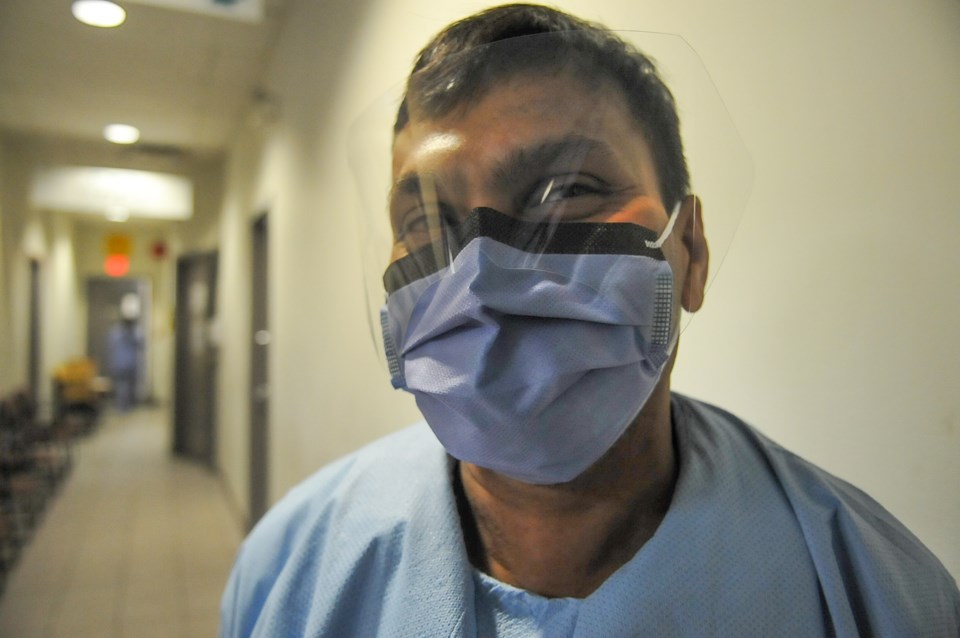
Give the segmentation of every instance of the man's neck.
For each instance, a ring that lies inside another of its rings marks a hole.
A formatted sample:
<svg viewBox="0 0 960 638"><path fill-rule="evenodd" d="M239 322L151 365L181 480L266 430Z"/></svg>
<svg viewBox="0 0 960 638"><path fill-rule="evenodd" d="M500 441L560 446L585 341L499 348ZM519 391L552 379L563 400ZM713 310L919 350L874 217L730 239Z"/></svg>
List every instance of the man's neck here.
<svg viewBox="0 0 960 638"><path fill-rule="evenodd" d="M468 463L460 463L459 474L463 489L461 519L472 564L501 581L547 597L585 597L597 589L618 568L630 560L657 529L670 504L677 473L676 456L673 445L668 386L661 383L634 422L612 449L586 472L570 483L548 486L526 484Z"/></svg>

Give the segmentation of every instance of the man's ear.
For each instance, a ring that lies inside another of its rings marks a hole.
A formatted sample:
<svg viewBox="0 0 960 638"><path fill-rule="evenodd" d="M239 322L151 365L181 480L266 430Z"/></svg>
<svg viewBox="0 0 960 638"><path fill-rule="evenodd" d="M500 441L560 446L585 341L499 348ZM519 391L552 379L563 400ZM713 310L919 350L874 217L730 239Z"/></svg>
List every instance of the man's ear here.
<svg viewBox="0 0 960 638"><path fill-rule="evenodd" d="M683 282L681 297L681 306L689 312L696 312L702 306L708 274L709 254L707 243L704 234L702 218L702 205L698 197L694 195L687 195L682 202L677 223L682 239L683 244L687 251L689 260Z"/></svg>

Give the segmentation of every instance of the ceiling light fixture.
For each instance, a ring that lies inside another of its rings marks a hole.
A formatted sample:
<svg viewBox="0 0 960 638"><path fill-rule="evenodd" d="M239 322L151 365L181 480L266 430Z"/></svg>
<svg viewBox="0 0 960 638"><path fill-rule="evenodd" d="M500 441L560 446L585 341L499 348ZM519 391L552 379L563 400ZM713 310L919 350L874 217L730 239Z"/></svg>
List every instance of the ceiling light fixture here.
<svg viewBox="0 0 960 638"><path fill-rule="evenodd" d="M75 0L72 4L71 11L75 18L81 22L91 26L108 28L118 26L125 21L126 13L124 9L114 2L107 0Z"/></svg>
<svg viewBox="0 0 960 638"><path fill-rule="evenodd" d="M108 124L103 131L104 137L109 141L118 144L132 144L138 141L140 137L140 133L139 129L133 126L125 124Z"/></svg>

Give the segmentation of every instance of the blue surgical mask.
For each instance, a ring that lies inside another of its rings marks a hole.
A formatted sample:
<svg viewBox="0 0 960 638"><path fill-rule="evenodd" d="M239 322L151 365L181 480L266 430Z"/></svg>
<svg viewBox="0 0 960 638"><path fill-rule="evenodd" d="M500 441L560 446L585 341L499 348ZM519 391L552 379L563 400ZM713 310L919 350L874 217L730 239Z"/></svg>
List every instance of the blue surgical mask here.
<svg viewBox="0 0 960 638"><path fill-rule="evenodd" d="M563 483L576 478L608 451L636 417L657 384L675 343L672 271L660 248L678 215L675 209L664 235L634 224L579 223L539 224L518 221L490 209L476 209L445 245L454 245L448 265L429 271L430 248L395 262L384 276L389 296L380 316L393 385L412 393L428 424L452 457L537 485Z"/></svg>

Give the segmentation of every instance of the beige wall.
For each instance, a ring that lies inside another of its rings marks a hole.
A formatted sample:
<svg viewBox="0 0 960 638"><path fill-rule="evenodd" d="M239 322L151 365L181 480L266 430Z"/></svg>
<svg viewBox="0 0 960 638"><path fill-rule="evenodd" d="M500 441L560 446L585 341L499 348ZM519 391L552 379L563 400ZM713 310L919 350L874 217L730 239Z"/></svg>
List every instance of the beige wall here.
<svg viewBox="0 0 960 638"><path fill-rule="evenodd" d="M943 560L955 575L960 575L960 463L960 340L956 339L960 301L955 289L960 257L953 245L960 234L960 188L954 174L960 162L960 38L960 6L947 0L894 3L868 1L787 3L565 0L559 6L619 28L680 33L699 52L724 97L755 162L755 184L736 239L701 313L683 335L674 387L733 410L788 447L867 490L911 527ZM279 101L279 119L269 127L242 132L230 158L221 227L224 358L221 368L221 465L238 503L246 503L247 460L246 401L249 308L249 222L256 211L270 210L272 359L271 495L275 499L320 465L418 417L410 398L393 391L375 359L367 330L355 218L361 206L346 163L347 127L360 110L402 77L425 40L447 22L486 5L479 2L424 0L292 0L266 84ZM710 232L710 202L706 200L706 229Z"/></svg>
<svg viewBox="0 0 960 638"><path fill-rule="evenodd" d="M11 319L11 305L8 258L11 252L10 239L12 235L11 224L8 219L6 189L7 191L6 164L6 141L0 136L0 394L5 393L13 387L14 383L13 349Z"/></svg>
<svg viewBox="0 0 960 638"><path fill-rule="evenodd" d="M250 318L250 255L251 241L250 226L255 214L261 214L265 204L254 190L257 182L264 181L260 169L260 131L250 130L240 133L225 171L226 186L220 225L219 290L220 326L223 343L219 364L218 430L217 463L234 504L246 516L249 493L249 438Z"/></svg>
<svg viewBox="0 0 960 638"><path fill-rule="evenodd" d="M10 288L5 300L10 317L10 336L12 341L9 359L4 361L5 373L8 383L6 390L26 385L29 381L29 259L39 262L40 294L40 346L39 359L40 383L37 394L41 415L47 416L51 400L52 388L49 381L53 369L64 360L82 354L83 343L78 339L79 329L76 320L79 302L73 241L74 229L72 220L55 214L37 213L29 215L21 224L10 224L14 240L7 263L10 277ZM10 215L8 221L20 221Z"/></svg>
<svg viewBox="0 0 960 638"><path fill-rule="evenodd" d="M8 140L0 135L0 283L0 322L3 326L3 332L0 336L0 370L0 392L7 392L27 382L27 364L23 349L18 340L21 320L19 310L14 302L18 294L26 290L20 280L23 270L19 268L22 257L22 245L23 223L16 203L19 190L17 183L19 176L12 158L13 150Z"/></svg>
<svg viewBox="0 0 960 638"><path fill-rule="evenodd" d="M20 140L7 137L3 139L3 152L0 161L3 183L0 193L0 215L2 219L2 253L0 261L4 283L0 292L5 326L4 337L7 341L2 362L3 370L0 392L23 386L29 382L29 260L39 262L41 287L39 302L41 316L39 366L42 380L46 381L56 363L82 353L77 339L78 329L73 319L76 315L78 302L72 221L55 214L29 210L27 199L32 149ZM37 390L42 413L51 402L51 385L43 381Z"/></svg>
<svg viewBox="0 0 960 638"><path fill-rule="evenodd" d="M53 370L64 361L84 354L84 338L79 329L80 303L78 275L74 245L75 224L73 219L63 215L48 214L46 227L48 250L42 263L42 273L43 289L41 295L41 380L39 396L41 405L48 405L51 400L52 388L49 382Z"/></svg>

